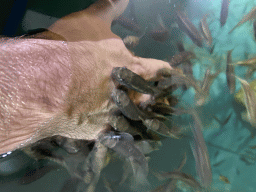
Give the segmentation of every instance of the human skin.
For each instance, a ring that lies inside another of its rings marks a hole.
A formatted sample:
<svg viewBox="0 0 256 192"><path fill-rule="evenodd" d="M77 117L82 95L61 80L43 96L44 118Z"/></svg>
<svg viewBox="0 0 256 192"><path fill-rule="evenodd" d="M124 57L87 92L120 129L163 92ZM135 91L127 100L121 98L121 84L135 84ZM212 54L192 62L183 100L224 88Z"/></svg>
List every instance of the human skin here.
<svg viewBox="0 0 256 192"><path fill-rule="evenodd" d="M148 80L157 80L156 71L162 68L171 68L167 62L153 59L147 59L134 56L125 46L122 40L116 35L111 32L111 22L123 12L128 4L128 0L118 0L114 1L100 0L86 9L69 15L62 18L49 27L49 31L57 34L65 39L65 41L56 40L51 36L52 40L38 39L5 39L0 40L0 119L0 154L26 146L43 138L55 135L59 135L76 139L82 139L91 140L96 139L98 134L106 128L107 114L109 107L111 91L114 85L111 80L110 75L113 67L126 67ZM136 103L146 100L147 96L131 92L130 95L132 100ZM41 34L47 36L47 31Z"/></svg>

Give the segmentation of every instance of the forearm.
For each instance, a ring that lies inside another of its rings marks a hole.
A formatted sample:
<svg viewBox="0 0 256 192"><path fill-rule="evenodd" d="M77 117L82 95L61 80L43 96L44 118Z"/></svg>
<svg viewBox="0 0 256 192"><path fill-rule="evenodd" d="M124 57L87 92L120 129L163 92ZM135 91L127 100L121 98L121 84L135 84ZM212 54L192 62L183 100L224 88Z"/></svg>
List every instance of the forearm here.
<svg viewBox="0 0 256 192"><path fill-rule="evenodd" d="M64 102L67 92L70 80L71 72L69 64L70 64L70 60L67 47L62 41L56 41L29 39L28 40L2 39L0 46L0 120L0 154L14 149L18 147L22 144L30 143L29 139L37 140L37 137L33 137L41 126L61 110L64 106Z"/></svg>

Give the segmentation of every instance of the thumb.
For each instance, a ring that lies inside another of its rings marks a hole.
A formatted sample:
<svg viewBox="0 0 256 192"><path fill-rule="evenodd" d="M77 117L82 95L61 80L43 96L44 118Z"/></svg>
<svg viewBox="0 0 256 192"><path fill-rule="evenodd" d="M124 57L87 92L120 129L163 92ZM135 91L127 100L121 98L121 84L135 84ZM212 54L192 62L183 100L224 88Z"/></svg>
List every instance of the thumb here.
<svg viewBox="0 0 256 192"><path fill-rule="evenodd" d="M155 81L159 80L160 77L157 76L157 71L164 68L171 69L173 68L168 64L170 63L161 60L144 58L138 58L139 65L141 70L137 71L139 75L143 77L143 78L147 80L151 80Z"/></svg>

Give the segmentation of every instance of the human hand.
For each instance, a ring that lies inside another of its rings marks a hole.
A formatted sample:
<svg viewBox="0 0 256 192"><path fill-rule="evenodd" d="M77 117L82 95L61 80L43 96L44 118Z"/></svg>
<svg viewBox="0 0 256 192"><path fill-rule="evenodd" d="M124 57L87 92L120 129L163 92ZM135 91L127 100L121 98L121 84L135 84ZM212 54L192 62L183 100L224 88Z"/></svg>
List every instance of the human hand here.
<svg viewBox="0 0 256 192"><path fill-rule="evenodd" d="M61 64L56 61L44 67L39 68L38 76L31 78L26 77L28 74L24 72L25 79L27 78L28 86L17 93L23 95L22 91L27 93L19 103L26 103L26 109L12 116L20 121L15 128L9 123L8 134L8 139L4 134L3 139L0 153L6 152L26 145L46 137L57 135L79 139L94 140L105 127L107 119L107 108L113 86L110 76L113 67L122 67L124 66L148 80L157 80L156 73L158 69L165 68L170 68L169 64L163 61L152 59L147 59L134 56L125 46L122 40L117 36L111 32L111 22L123 12L128 3L127 0L116 1L109 4L107 0L102 0L91 6L85 10L72 14L61 19L51 26L49 30L65 38L67 42L56 41L52 40L34 40L32 41L42 45L49 45L51 51L42 54L50 60L53 58L60 58ZM131 97L134 102L138 103L144 100L144 96L137 94L132 94ZM47 87L47 92L39 86L31 86L32 82L43 83L42 87ZM27 95L34 95L33 103L28 102ZM27 63L26 69L35 68L35 64ZM32 40L26 40L31 45ZM24 113L28 114L25 119ZM59 46L60 51L56 50Z"/></svg>

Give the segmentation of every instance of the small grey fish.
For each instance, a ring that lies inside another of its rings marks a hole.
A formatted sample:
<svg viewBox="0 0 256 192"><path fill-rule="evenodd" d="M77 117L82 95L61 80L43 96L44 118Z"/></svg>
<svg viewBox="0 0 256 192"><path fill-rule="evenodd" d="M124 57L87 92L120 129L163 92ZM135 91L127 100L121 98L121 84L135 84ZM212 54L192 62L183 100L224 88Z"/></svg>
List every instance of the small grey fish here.
<svg viewBox="0 0 256 192"><path fill-rule="evenodd" d="M192 59L196 58L196 55L192 52L188 51L184 51L182 52L181 52L177 54L174 55L169 62L170 66L175 67L179 66L180 64L189 60Z"/></svg>
<svg viewBox="0 0 256 192"><path fill-rule="evenodd" d="M192 79L193 79L193 71L192 64L188 59L186 62L182 63L182 64L181 68L184 74L185 75Z"/></svg>
<svg viewBox="0 0 256 192"><path fill-rule="evenodd" d="M179 166L177 170L177 171L181 171L182 167L183 168L187 161L187 157L186 153L184 153L184 157Z"/></svg>
<svg viewBox="0 0 256 192"><path fill-rule="evenodd" d="M256 57L252 57L252 58L246 60L240 61L239 61L236 63L234 64L237 65L250 67L254 69L255 69L256 61Z"/></svg>
<svg viewBox="0 0 256 192"><path fill-rule="evenodd" d="M161 42L165 42L169 37L169 32L165 26L165 25L160 15L158 13L157 20L158 25L154 27L154 29L153 30L149 32L150 37L156 41Z"/></svg>
<svg viewBox="0 0 256 192"><path fill-rule="evenodd" d="M213 167L217 167L224 163L226 160L223 160L217 163L213 164Z"/></svg>
<svg viewBox="0 0 256 192"><path fill-rule="evenodd" d="M176 10L177 22L177 23L180 29L184 31L190 38L198 47L202 47L203 41L201 34L199 32L193 24L186 15L182 12L178 10L177 12Z"/></svg>
<svg viewBox="0 0 256 192"><path fill-rule="evenodd" d="M230 182L227 177L226 177L222 175L219 176L219 180L220 180L226 183L226 184L230 184Z"/></svg>
<svg viewBox="0 0 256 192"><path fill-rule="evenodd" d="M153 112L158 113L165 115L171 115L173 113L173 109L168 105L164 103L157 103L153 105L152 104L151 108Z"/></svg>
<svg viewBox="0 0 256 192"><path fill-rule="evenodd" d="M159 76L166 77L162 80L160 80L157 86L160 89L169 89L173 86L175 85L180 86L184 85L184 84L188 86L193 86L194 88L197 92L201 92L201 87L199 87L195 80L194 81L193 77L187 76L183 74L176 70L162 69L161 69L157 71L157 76Z"/></svg>
<svg viewBox="0 0 256 192"><path fill-rule="evenodd" d="M219 124L223 126L226 125L230 118L232 114L232 111L227 118L223 121L222 121L214 115L213 116L213 117Z"/></svg>
<svg viewBox="0 0 256 192"><path fill-rule="evenodd" d="M207 43L210 47L212 44L212 37L211 32L208 25L206 20L206 16L204 16L200 22L200 28L204 38L207 40Z"/></svg>
<svg viewBox="0 0 256 192"><path fill-rule="evenodd" d="M215 44L210 48L209 53L212 54L214 52Z"/></svg>
<svg viewBox="0 0 256 192"><path fill-rule="evenodd" d="M225 25L228 15L230 0L222 0L222 4L221 9L220 19L221 27L223 27Z"/></svg>
<svg viewBox="0 0 256 192"><path fill-rule="evenodd" d="M171 132L170 128L169 128L162 122L156 119L147 119L142 121L143 123L148 129L153 131L166 137L170 137L175 138L177 139L178 137L172 133Z"/></svg>
<svg viewBox="0 0 256 192"><path fill-rule="evenodd" d="M130 70L125 67L115 67L112 71L111 76L114 80L115 81L124 86L133 90L141 93L154 95L159 93L162 92L155 87L149 84L149 82L148 82L140 76Z"/></svg>
<svg viewBox="0 0 256 192"><path fill-rule="evenodd" d="M150 140L146 139L148 140L144 140L136 141L136 145L140 150L143 154L148 154L156 150L159 150L159 148L162 144L161 141Z"/></svg>
<svg viewBox="0 0 256 192"><path fill-rule="evenodd" d="M113 188L112 190L112 185L111 184L104 175L103 179L104 185L107 190L107 192L114 192Z"/></svg>
<svg viewBox="0 0 256 192"><path fill-rule="evenodd" d="M112 98L119 109L126 117L130 119L135 121L139 121L144 118L145 118L145 114L141 111L140 110L131 100L125 91L118 89L115 88L112 92Z"/></svg>
<svg viewBox="0 0 256 192"><path fill-rule="evenodd" d="M148 162L144 155L138 148L134 143L133 137L130 134L122 132L117 135L113 132L109 132L104 134L99 137L99 141L104 145L109 148L115 151L115 152L131 161L132 166L134 174L139 184L146 185L148 184L147 177L149 171L148 166Z"/></svg>
<svg viewBox="0 0 256 192"><path fill-rule="evenodd" d="M210 160L208 150L205 141L203 137L202 129L203 127L200 119L197 113L194 109L191 109L190 112L193 118L193 123L194 121L192 128L193 138L194 138L192 143L191 141L191 147L196 164L196 170L199 177L202 182L203 187L207 188L210 187L212 180L212 173Z"/></svg>
<svg viewBox="0 0 256 192"><path fill-rule="evenodd" d="M236 81L235 76L234 65L232 65L232 59L231 55L233 50L229 50L231 51L228 51L227 56L227 60L226 75L227 82L230 92L230 94L234 94L236 87Z"/></svg>
<svg viewBox="0 0 256 192"><path fill-rule="evenodd" d="M132 31L136 33L141 33L141 28L137 22L133 19L133 20L123 16L124 15L120 15L117 19L113 20L112 24L110 25L113 26L117 24L121 25L121 26L130 31Z"/></svg>
<svg viewBox="0 0 256 192"><path fill-rule="evenodd" d="M79 150L79 148L77 144L77 140L75 139L64 137L58 135L53 138L56 140L54 140L58 145L60 147L67 151L69 153L77 153Z"/></svg>
<svg viewBox="0 0 256 192"><path fill-rule="evenodd" d="M129 123L122 114L118 115L117 115L110 113L110 115L108 119L108 123L115 129L120 131L123 132L129 129L130 128L130 124Z"/></svg>
<svg viewBox="0 0 256 192"><path fill-rule="evenodd" d="M185 50L183 43L180 41L179 40L176 44L177 48L179 52L184 52Z"/></svg>
<svg viewBox="0 0 256 192"><path fill-rule="evenodd" d="M256 127L256 95L254 91L251 88L248 82L240 78L236 77L240 82L241 82L244 93L245 103L246 108L247 112L247 116L249 121L253 127Z"/></svg>
<svg viewBox="0 0 256 192"><path fill-rule="evenodd" d="M205 73L205 74L201 87L201 92L197 92L195 96L196 102L196 104L200 106L204 104L206 101L210 93L210 89L211 85L216 77L218 76L219 72L214 73L216 74L211 74L210 71L210 69L207 69Z"/></svg>
<svg viewBox="0 0 256 192"><path fill-rule="evenodd" d="M169 179L176 180L180 180L187 184L188 185L195 189L200 189L202 188L199 182L193 177L192 176L185 173L183 173L179 171L171 171L173 172L162 173L161 176Z"/></svg>
<svg viewBox="0 0 256 192"><path fill-rule="evenodd" d="M249 13L243 17L235 27L231 30L230 30L229 34L233 32L235 28L236 29L239 25L240 26L246 22L253 19L254 17L255 19L256 13L256 7L253 7Z"/></svg>

